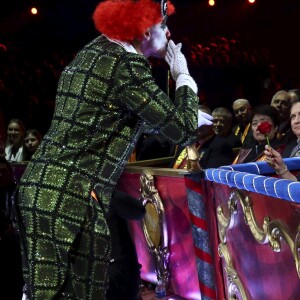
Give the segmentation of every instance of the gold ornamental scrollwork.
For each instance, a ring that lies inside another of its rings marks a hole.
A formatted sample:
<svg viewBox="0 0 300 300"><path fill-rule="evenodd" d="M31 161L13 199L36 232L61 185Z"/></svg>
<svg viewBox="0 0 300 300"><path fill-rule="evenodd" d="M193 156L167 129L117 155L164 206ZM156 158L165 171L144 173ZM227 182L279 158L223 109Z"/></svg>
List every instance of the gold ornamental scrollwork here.
<svg viewBox="0 0 300 300"><path fill-rule="evenodd" d="M141 195L141 199L146 210L146 214L142 221L144 234L150 251L154 259L155 265L155 269L157 276L157 280L163 282L167 288L169 285L169 272L168 268L169 262L169 256L167 228L166 218L163 204L159 195L158 191L155 187L154 178L152 174L149 170L143 170L140 177L141 189L140 188Z"/></svg>
<svg viewBox="0 0 300 300"><path fill-rule="evenodd" d="M234 226L235 215L237 212L237 203L239 202L243 211L245 223L248 225L253 236L258 243L263 244L269 243L271 249L275 252L281 252L281 244L284 240L288 245L294 258L298 277L300 277L300 262L299 258L300 246L300 225L299 225L295 239L292 236L286 224L285 224L280 220L270 220L269 216L265 216L263 220L263 224L260 226L257 221L254 212L252 199L239 190L234 190L230 195L227 204L227 208L218 205L217 209L218 229L221 243L226 244L226 235L227 231Z"/></svg>
<svg viewBox="0 0 300 300"><path fill-rule="evenodd" d="M237 204L239 201L243 209L245 221L248 225L253 235L258 242L264 244L268 242L268 238L266 233L266 229L269 219L265 218L263 226L263 229L260 229L256 222L255 217L253 212L252 203L251 199L247 196L245 196L241 191L237 190L230 194L229 199L227 203L227 211L228 212L224 213L224 209L222 206L218 206L217 210L217 214L219 231L219 236L222 243L226 243L226 231L231 228L234 224L234 216L237 212ZM227 217L224 215L227 214Z"/></svg>
<svg viewBox="0 0 300 300"><path fill-rule="evenodd" d="M240 280L238 275L233 266L230 254L227 246L225 243L221 243L218 248L219 256L224 258L225 262L225 270L227 275L228 289L228 299L231 300L241 299L246 300L248 299L245 292L244 288Z"/></svg>

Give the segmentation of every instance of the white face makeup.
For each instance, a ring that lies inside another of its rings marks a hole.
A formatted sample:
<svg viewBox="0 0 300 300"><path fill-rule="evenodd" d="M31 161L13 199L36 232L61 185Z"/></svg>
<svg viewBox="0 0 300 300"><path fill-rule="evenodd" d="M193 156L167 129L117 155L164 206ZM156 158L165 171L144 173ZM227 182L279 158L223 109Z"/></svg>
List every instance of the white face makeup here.
<svg viewBox="0 0 300 300"><path fill-rule="evenodd" d="M145 37L142 43L141 48L143 54L147 57L151 56L159 58L164 58L166 54L166 51L168 43L168 38L170 37L170 33L168 27L164 24L158 24L151 27L148 33Z"/></svg>

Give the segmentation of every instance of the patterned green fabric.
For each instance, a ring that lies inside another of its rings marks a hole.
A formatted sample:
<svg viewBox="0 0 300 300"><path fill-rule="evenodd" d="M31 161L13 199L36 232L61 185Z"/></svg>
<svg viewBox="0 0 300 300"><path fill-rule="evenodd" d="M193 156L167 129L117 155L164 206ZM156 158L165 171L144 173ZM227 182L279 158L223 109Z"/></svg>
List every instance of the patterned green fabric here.
<svg viewBox="0 0 300 300"><path fill-rule="evenodd" d="M70 64L64 70L59 81L54 116L49 130L36 153L30 162L21 180L18 199L19 228L22 238L24 277L30 291L31 299L51 299L56 295L60 299L103 299L107 283L107 266L110 256L109 234L104 217L114 188L127 162L136 142L146 125L160 132L171 142L183 145L192 143L195 139L195 131L197 127L197 117L198 99L194 92L187 86L180 87L176 92L174 103L159 88L153 80L150 66L146 58L141 55L126 52L124 48L107 40L104 36L100 36L81 50ZM101 203L96 203L90 196L92 189L96 190ZM74 265L78 266L75 273Z"/></svg>

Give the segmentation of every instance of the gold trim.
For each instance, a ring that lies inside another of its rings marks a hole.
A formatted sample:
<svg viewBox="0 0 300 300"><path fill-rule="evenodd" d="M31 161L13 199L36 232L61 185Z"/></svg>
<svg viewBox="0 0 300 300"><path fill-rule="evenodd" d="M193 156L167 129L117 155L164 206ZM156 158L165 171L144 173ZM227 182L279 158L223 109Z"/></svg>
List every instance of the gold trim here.
<svg viewBox="0 0 300 300"><path fill-rule="evenodd" d="M217 208L218 230L220 239L222 244L226 243L226 231L234 226L234 216L237 212L237 202L239 201L244 214L245 223L248 225L253 236L258 243L263 244L269 243L271 249L275 252L281 252L281 241L284 240L288 245L291 251L295 261L296 270L299 278L300 278L300 255L299 251L300 247L300 225L298 226L297 233L294 241L287 225L280 220L275 220L271 221L269 217L265 216L261 227L258 225L253 208L253 202L251 198L239 190L234 190L230 195L227 204L227 209L225 213L223 206L218 206Z"/></svg>
<svg viewBox="0 0 300 300"><path fill-rule="evenodd" d="M141 199L146 208L146 212L145 216L142 220L144 234L150 251L154 259L155 265L155 269L157 276L157 280L162 282L167 288L169 285L169 278L170 274L168 268L170 252L169 254L168 241L167 226L165 213L163 204L154 183L154 177L152 173L149 169L144 169L141 173L140 179L141 187L140 191L141 193Z"/></svg>
<svg viewBox="0 0 300 300"><path fill-rule="evenodd" d="M227 214L229 215L226 219L222 206L217 206L217 213L219 232L220 239L224 244L226 241L226 230L232 228L234 223L234 219L233 215L237 213L237 202L239 201L243 210L246 224L248 225L254 237L259 243L264 244L268 242L269 238L267 234L267 227L269 223L269 218L267 217L264 219L263 228L262 230L258 225L252 208L253 204L251 199L239 190L235 190L230 194L229 199L227 203Z"/></svg>
<svg viewBox="0 0 300 300"><path fill-rule="evenodd" d="M187 169L191 171L197 171L202 170L202 169L199 162L200 156L198 150L200 146L200 144L197 148L194 144L187 146L186 145L187 159Z"/></svg>
<svg viewBox="0 0 300 300"><path fill-rule="evenodd" d="M222 243L226 243L226 233L227 229L232 228L234 223L234 218L231 216L236 213L237 210L236 205L236 201L234 201L233 194L231 194L228 203L228 210L229 214L228 219L225 215L223 211L223 208L220 206L217 207L217 213L218 225L219 237Z"/></svg>
<svg viewBox="0 0 300 300"><path fill-rule="evenodd" d="M300 261L299 257L300 253L299 251L300 247L300 226L299 224L298 228L293 249L293 253L295 260L298 277L300 277L300 266L299 261Z"/></svg>
<svg viewBox="0 0 300 300"><path fill-rule="evenodd" d="M249 123L246 127L241 137L241 140L242 144L243 144L248 133L251 123Z"/></svg>
<svg viewBox="0 0 300 300"><path fill-rule="evenodd" d="M127 166L148 166L152 167L157 166L164 164L169 164L173 158L173 156L169 156L171 157L166 157L153 159L147 160L143 160L132 162L128 162Z"/></svg>
<svg viewBox="0 0 300 300"><path fill-rule="evenodd" d="M225 262L225 270L227 275L228 287L228 299L231 300L241 299L246 300L248 299L245 291L237 272L236 271L233 266L230 254L228 248L226 244L220 243L218 249L219 256L224 258Z"/></svg>
<svg viewBox="0 0 300 300"><path fill-rule="evenodd" d="M163 176L172 177L182 178L186 177L184 176L193 172L190 172L190 171L182 169L162 168L149 167L145 166L141 165L142 166L131 166L131 164L130 164L126 166L125 171L126 173L141 174L145 169L145 167L147 167L147 170L151 171L152 175L155 176Z"/></svg>
<svg viewBox="0 0 300 300"><path fill-rule="evenodd" d="M269 223L269 219L268 217L264 218L263 227L263 229L260 229L257 223L253 210L253 205L252 201L249 197L244 195L241 191L236 191L235 193L238 199L239 200L243 210L245 219L245 223L249 226L250 229L252 234L258 243L265 244L268 242L268 237L266 233L267 224Z"/></svg>

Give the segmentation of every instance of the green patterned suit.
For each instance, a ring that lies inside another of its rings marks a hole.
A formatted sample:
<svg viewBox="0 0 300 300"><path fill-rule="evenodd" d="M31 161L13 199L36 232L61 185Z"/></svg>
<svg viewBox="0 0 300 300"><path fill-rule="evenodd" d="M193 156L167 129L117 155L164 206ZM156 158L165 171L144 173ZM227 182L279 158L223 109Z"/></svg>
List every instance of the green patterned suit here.
<svg viewBox="0 0 300 300"><path fill-rule="evenodd" d="M128 52L123 47L109 41L106 37L100 36L84 47L62 73L58 86L55 111L50 129L44 138L38 150L30 162L21 180L17 202L18 224L21 235L24 277L28 290L29 298L42 300L55 299L104 299L107 286L107 268L110 257L110 239L104 215L107 210L113 190L129 158L140 135L147 126L162 133L172 143L184 145L192 143L195 139L195 131L197 127L197 118L198 98L189 86L183 86L177 89L174 104L154 82L148 61L144 56ZM99 203L89 196L96 189Z"/></svg>

